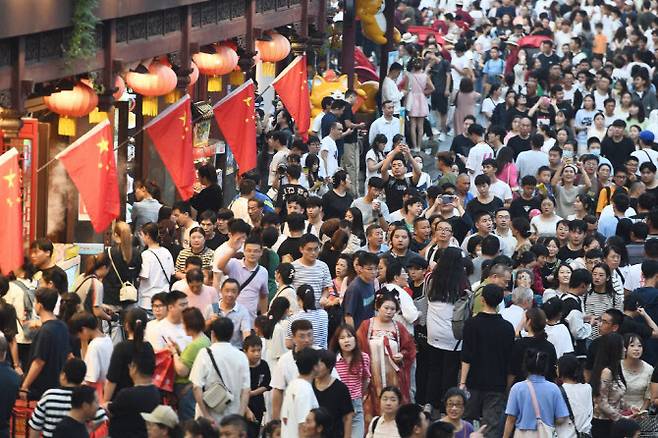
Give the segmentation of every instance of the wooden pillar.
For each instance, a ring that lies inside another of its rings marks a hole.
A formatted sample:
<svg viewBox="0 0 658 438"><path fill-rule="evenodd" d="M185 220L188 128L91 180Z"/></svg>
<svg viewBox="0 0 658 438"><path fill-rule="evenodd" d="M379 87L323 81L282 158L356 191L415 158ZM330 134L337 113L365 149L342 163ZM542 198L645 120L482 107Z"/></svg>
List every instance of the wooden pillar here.
<svg viewBox="0 0 658 438"><path fill-rule="evenodd" d="M104 67L102 76L105 92L99 101L99 105L103 110L107 111L114 101L113 96L115 84L114 67L114 60L116 56L116 25L115 18L107 21L103 23L104 41Z"/></svg>
<svg viewBox="0 0 658 438"><path fill-rule="evenodd" d="M301 26L300 37L307 39L309 35L309 16L308 12L309 0L301 0ZM349 2L353 2L355 0L346 0Z"/></svg>
<svg viewBox="0 0 658 438"><path fill-rule="evenodd" d="M354 87L354 61L355 39L355 0L345 0L345 7L343 19L342 52L342 73L347 75L348 79L348 89L352 90Z"/></svg>
<svg viewBox="0 0 658 438"><path fill-rule="evenodd" d="M190 41L191 27L191 7L188 5L182 8L181 46L179 52L180 64L178 74L178 81L177 88L182 90L182 94L186 94L190 82L189 77L192 71L190 67L191 63L191 45Z"/></svg>
<svg viewBox="0 0 658 438"><path fill-rule="evenodd" d="M327 1L323 0L319 0L319 10L317 18L317 23L316 21L318 31L322 34L324 34L326 30L327 5Z"/></svg>
<svg viewBox="0 0 658 438"><path fill-rule="evenodd" d="M24 113L24 108L25 96L23 92L23 82L25 71L25 36L20 36L15 39L13 54L12 84L11 91L11 102L14 110L19 113Z"/></svg>

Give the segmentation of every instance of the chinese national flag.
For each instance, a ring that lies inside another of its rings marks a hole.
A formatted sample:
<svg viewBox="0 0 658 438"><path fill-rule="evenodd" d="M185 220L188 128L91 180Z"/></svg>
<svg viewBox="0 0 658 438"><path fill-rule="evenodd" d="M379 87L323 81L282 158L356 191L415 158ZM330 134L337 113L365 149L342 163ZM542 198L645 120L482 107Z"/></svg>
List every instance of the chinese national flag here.
<svg viewBox="0 0 658 438"><path fill-rule="evenodd" d="M195 172L193 156L193 140L190 95L186 95L171 105L146 125L145 129L152 141L171 177L182 199L187 200L194 194L193 187L195 180Z"/></svg>
<svg viewBox="0 0 658 438"><path fill-rule="evenodd" d="M307 78L306 56L299 56L271 83L275 90L280 97L284 105L294 120L297 130L302 137L307 141L310 124L310 108L311 108Z"/></svg>
<svg viewBox="0 0 658 438"><path fill-rule="evenodd" d="M65 149L56 156L62 164L79 191L95 231L99 233L105 230L120 213L120 205L118 180L113 143L113 131L108 119L100 123Z"/></svg>
<svg viewBox="0 0 658 438"><path fill-rule="evenodd" d="M2 251L0 251L0 271L5 275L9 272L20 267L23 262L22 209L22 202L20 182L20 170L18 160L18 151L13 148L0 156L0 204L3 212L0 216L0 242L2 242Z"/></svg>
<svg viewBox="0 0 658 438"><path fill-rule="evenodd" d="M254 106L255 102L255 94L253 81L249 80L221 100L213 108L214 115L218 125L232 151L238 165L240 175L256 167L256 130Z"/></svg>

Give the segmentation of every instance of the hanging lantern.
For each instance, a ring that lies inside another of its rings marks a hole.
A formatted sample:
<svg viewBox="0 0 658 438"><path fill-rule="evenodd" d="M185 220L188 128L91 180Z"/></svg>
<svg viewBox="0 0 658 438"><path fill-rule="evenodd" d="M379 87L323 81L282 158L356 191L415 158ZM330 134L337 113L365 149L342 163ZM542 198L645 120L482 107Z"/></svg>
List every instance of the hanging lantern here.
<svg viewBox="0 0 658 438"><path fill-rule="evenodd" d="M231 86L236 87L241 85L244 81L244 74L241 69L238 67L230 73L229 78L229 82Z"/></svg>
<svg viewBox="0 0 658 438"><path fill-rule="evenodd" d="M237 66L238 59L238 55L232 48L225 46L215 46L215 53L208 53L200 52L193 55L193 59L201 73L209 76L208 81L208 91L215 92L222 92L222 80L221 76L228 74Z"/></svg>
<svg viewBox="0 0 658 438"><path fill-rule="evenodd" d="M113 96L115 100L120 100L126 90L126 84L125 82L121 76L117 75L115 79L115 83L114 85L117 90L113 93Z"/></svg>
<svg viewBox="0 0 658 438"><path fill-rule="evenodd" d="M91 87L79 81L72 90L63 90L44 97L44 102L48 109L59 115L58 132L60 135L71 136L76 136L76 117L83 117L89 114L95 109L98 104L98 97Z"/></svg>
<svg viewBox="0 0 658 438"><path fill-rule="evenodd" d="M198 80L199 76L199 69L195 62L191 61L190 62L190 67L192 68L192 72L189 76L190 80L189 86L193 86Z"/></svg>
<svg viewBox="0 0 658 438"><path fill-rule="evenodd" d="M291 49L290 42L283 35L276 33L270 33L271 40L255 40L256 49L260 56L260 59L263 63L262 67L263 75L267 77L273 77L275 72L275 63L285 59L289 54Z"/></svg>
<svg viewBox="0 0 658 438"><path fill-rule="evenodd" d="M148 73L129 72L126 76L126 82L131 89L143 96L142 107L142 114L148 116L156 116L158 113L158 98L169 93L175 89L177 84L177 77L175 72L169 67L155 60L148 68Z"/></svg>

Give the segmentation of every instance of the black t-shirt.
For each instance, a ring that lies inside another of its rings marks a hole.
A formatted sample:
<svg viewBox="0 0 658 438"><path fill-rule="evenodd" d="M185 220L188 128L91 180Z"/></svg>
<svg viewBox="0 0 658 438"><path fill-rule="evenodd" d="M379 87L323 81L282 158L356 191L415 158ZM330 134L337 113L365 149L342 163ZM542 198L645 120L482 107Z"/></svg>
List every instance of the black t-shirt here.
<svg viewBox="0 0 658 438"><path fill-rule="evenodd" d="M551 55L544 55L546 54L540 52L536 57L540 62L542 66L543 69L547 70L550 66L555 64L559 64L560 60L560 58L554 53L549 54Z"/></svg>
<svg viewBox="0 0 658 438"><path fill-rule="evenodd" d="M294 195L298 195L304 198L308 198L309 194L307 189L301 185L297 184L284 184L279 189L276 201L275 206L285 211L285 204L288 198Z"/></svg>
<svg viewBox="0 0 658 438"><path fill-rule="evenodd" d="M386 203L390 213L394 212L403 207L403 194L408 188L413 186L409 178L397 179L390 175L385 187Z"/></svg>
<svg viewBox="0 0 658 438"><path fill-rule="evenodd" d="M555 117L556 113L553 107L549 106L547 110L543 110L541 107L533 114L532 120L535 126L539 126L541 124L547 126L553 126L555 123Z"/></svg>
<svg viewBox="0 0 658 438"><path fill-rule="evenodd" d="M518 135L511 137L508 141L507 145L514 153L515 160L521 152L530 150L531 148L530 141L530 137L524 139Z"/></svg>
<svg viewBox="0 0 658 438"><path fill-rule="evenodd" d="M526 350L532 348L544 352L548 355L548 371L546 375L547 380L554 381L556 376L557 355L553 344L547 340L533 337L524 337L517 339L514 343L510 364L510 374L515 376L515 383L525 380L527 376L523 363Z"/></svg>
<svg viewBox="0 0 658 438"><path fill-rule="evenodd" d="M37 401L45 391L59 386L59 376L61 371L70 351L70 347L69 330L65 323L59 320L50 320L45 322L37 333L31 347L31 360L40 359L44 361L45 365L30 387L30 398Z"/></svg>
<svg viewBox="0 0 658 438"><path fill-rule="evenodd" d="M77 421L69 416L65 416L57 425L53 433L52 438L88 438L89 436L86 425Z"/></svg>
<svg viewBox="0 0 658 438"><path fill-rule="evenodd" d="M344 130L348 129L345 123L346 120L348 120L354 124L356 124L356 119L353 113L352 114L352 109L350 105L346 105L340 120ZM357 130L355 129L352 133L346 136L342 139L344 143L357 143L358 140L357 135Z"/></svg>
<svg viewBox="0 0 658 438"><path fill-rule="evenodd" d="M466 213L473 219L478 212L482 211L486 211L494 215L496 211L504 206L503 201L495 195L489 203L485 204L480 201L476 198L469 201L466 207Z"/></svg>
<svg viewBox="0 0 658 438"><path fill-rule="evenodd" d="M205 245L209 248L213 250L215 250L223 243L228 240L228 236L217 232L216 231L212 239L207 239Z"/></svg>
<svg viewBox="0 0 658 438"><path fill-rule="evenodd" d="M295 260L301 257L301 253L299 247L299 243L302 237L289 237L283 241L278 250L277 253L281 259L287 254L291 254L294 261Z"/></svg>
<svg viewBox="0 0 658 438"><path fill-rule="evenodd" d="M333 421L333 432L332 436L338 437L342 437L344 433L343 421L343 417L353 411L351 397L347 386L336 378L331 385L323 391L319 391L313 382L313 389L320 407L327 410Z"/></svg>
<svg viewBox="0 0 658 438"><path fill-rule="evenodd" d="M534 197L529 200L524 199L523 197L519 197L511 202L510 209L510 215L512 219L519 217L528 219L529 213L532 209L540 209L540 201L538 198Z"/></svg>
<svg viewBox="0 0 658 438"><path fill-rule="evenodd" d="M109 411L111 418L109 425L109 433L111 437L130 438L147 438L146 424L140 414L143 413L152 412L161 402L161 396L158 388L153 385L146 385L122 389L109 406Z"/></svg>
<svg viewBox="0 0 658 438"><path fill-rule="evenodd" d="M115 384L116 386L113 396L113 400L117 398L118 393L123 389L134 386L129 374L128 366L132 361L135 350L135 343L131 340L127 340L119 343L115 346L112 353L107 375L107 380ZM142 344L141 348L149 350L152 350L152 345L146 342Z"/></svg>
<svg viewBox="0 0 658 438"><path fill-rule="evenodd" d="M253 367L250 366L250 387L252 391L261 387L270 388L270 384L271 376L268 364L262 359L257 366ZM261 420L265 411L265 405L264 394L250 397L248 405L249 409L253 412L257 420Z"/></svg>
<svg viewBox="0 0 658 438"><path fill-rule="evenodd" d="M209 210L216 212L223 206L223 192L221 187L217 184L211 184L192 197L189 201L192 207L200 213Z"/></svg>
<svg viewBox="0 0 658 438"><path fill-rule="evenodd" d="M423 242L419 242L414 238L413 237L410 241L409 248L410 250L418 253L430 243L429 239Z"/></svg>
<svg viewBox="0 0 658 438"><path fill-rule="evenodd" d="M568 246L569 245L565 245L558 250L557 258L563 262L568 264L572 261L580 257L584 257L584 249L575 250L571 250Z"/></svg>
<svg viewBox="0 0 658 438"><path fill-rule="evenodd" d="M456 154L460 154L467 157L470 150L474 145L470 138L467 137L461 134L453 138L453 140L451 144L450 151ZM457 160L458 163L462 160Z"/></svg>
<svg viewBox="0 0 658 438"><path fill-rule="evenodd" d="M614 142L611 137L605 137L601 144L601 155L609 159L614 169L623 169L625 161L631 153L635 151L635 147L631 139L624 136L620 142Z"/></svg>
<svg viewBox="0 0 658 438"><path fill-rule="evenodd" d="M323 195L322 201L324 216L324 220L334 218L343 219L346 211L354 200L352 195L348 192L343 196L338 195L334 190L331 190Z"/></svg>

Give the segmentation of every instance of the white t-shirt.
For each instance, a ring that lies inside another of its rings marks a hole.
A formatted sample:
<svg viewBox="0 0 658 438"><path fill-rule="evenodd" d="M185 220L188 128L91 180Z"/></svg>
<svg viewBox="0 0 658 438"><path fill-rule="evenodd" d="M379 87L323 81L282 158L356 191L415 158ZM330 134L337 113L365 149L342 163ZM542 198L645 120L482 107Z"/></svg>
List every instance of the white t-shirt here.
<svg viewBox="0 0 658 438"><path fill-rule="evenodd" d="M166 248L158 247L159 248L145 250L142 254L142 263L141 270L139 275L141 279L138 291L139 293L139 307L146 309L151 309L151 298L157 293L169 291L169 281L175 270L174 262L171 254Z"/></svg>
<svg viewBox="0 0 658 438"><path fill-rule="evenodd" d="M87 367L87 371L84 379L85 381L95 383L105 381L110 362L111 357L113 350L113 344L111 338L108 336L95 337L89 344L84 359L84 361Z"/></svg>
<svg viewBox="0 0 658 438"><path fill-rule="evenodd" d="M376 176L380 176L380 172L379 171L371 172L368 170L367 164L369 160L373 161L376 163L378 163L383 160L378 159L373 149L369 149L365 156L366 166L366 177L365 182L366 188L368 182L371 177Z"/></svg>
<svg viewBox="0 0 658 438"><path fill-rule="evenodd" d="M321 122L323 117L326 113L323 111L316 115L312 122L311 129L311 130L319 135L321 131ZM304 162L303 160L302 163Z"/></svg>
<svg viewBox="0 0 658 438"><path fill-rule="evenodd" d="M482 168L482 162L486 159L493 158L494 153L492 148L488 144L484 142L480 142L474 146L470 149L466 163L466 168L474 172L472 174L471 172L472 184L475 177L483 173Z"/></svg>
<svg viewBox="0 0 658 438"><path fill-rule="evenodd" d="M319 175L324 177L329 176L329 177L333 176L338 169L338 151L336 143L334 139L329 136L325 136L321 141L320 156L320 162L321 160ZM326 162L323 156L323 151L327 151Z"/></svg>
<svg viewBox="0 0 658 438"><path fill-rule="evenodd" d="M591 429L591 423L593 416L592 391L590 384L579 383L575 384L564 383L562 386L565 391L574 415L576 429L582 433L590 433ZM576 435L572 421L569 418L568 421L557 425L557 432L559 437L576 437Z"/></svg>
<svg viewBox="0 0 658 438"><path fill-rule="evenodd" d="M165 342L170 340L177 344L182 352L192 340L185 332L183 323L178 324L174 324L165 318L156 324L153 331L150 335L148 341L150 341L155 352L159 351L167 347Z"/></svg>
<svg viewBox="0 0 658 438"><path fill-rule="evenodd" d="M538 216L533 217L530 222L531 226L535 226L537 230L538 235L542 237L547 236L556 236L556 231L557 223L563 219L559 216L555 215L549 220L544 219L541 215L536 215Z"/></svg>
<svg viewBox="0 0 658 438"><path fill-rule="evenodd" d="M654 165L658 165L658 151L651 149L640 149L642 150L637 150L631 153L631 156L635 157L639 160L638 169L645 162L650 162L654 164Z"/></svg>
<svg viewBox="0 0 658 438"><path fill-rule="evenodd" d="M563 355L567 353L571 353L574 351L570 333L566 325L560 323L555 325L546 325L545 330L548 341L552 343L555 349L558 360Z"/></svg>
<svg viewBox="0 0 658 438"><path fill-rule="evenodd" d="M500 199L504 201L509 200L511 201L513 196L510 186L502 180L498 180L494 183L490 184L489 189L490 193ZM471 187L470 192L475 196L477 196L477 187L473 184Z"/></svg>
<svg viewBox="0 0 658 438"><path fill-rule="evenodd" d="M435 348L450 351L461 351L461 342L458 343L453 334L452 327L452 318L454 305L446 302L434 301L428 301L427 318L427 338L428 344Z"/></svg>
<svg viewBox="0 0 658 438"><path fill-rule="evenodd" d="M513 326L516 330L520 323L525 312L523 308L513 303L511 306L504 309L500 311L500 315Z"/></svg>
<svg viewBox="0 0 658 438"><path fill-rule="evenodd" d="M320 407L315 396L311 383L301 378L295 378L289 385L285 392L281 409L281 436L288 438L295 438L299 437L299 425L305 422L306 417L311 410Z"/></svg>
<svg viewBox="0 0 658 438"><path fill-rule="evenodd" d="M456 52L451 53L451 64L457 67L461 70L468 68L473 70L472 53L468 51L464 52L462 56L457 56ZM451 72L453 84L453 89L458 91L462 76L456 69L451 69Z"/></svg>
<svg viewBox="0 0 658 438"><path fill-rule="evenodd" d="M268 182L269 186L273 185L274 181L276 177L276 172L278 167L280 163L285 162L286 158L290 151L287 147L283 147L283 148L276 152L272 159L269 169Z"/></svg>
<svg viewBox="0 0 658 438"><path fill-rule="evenodd" d="M644 278L641 271L641 264L637 264L630 266L625 277L624 289L632 291L640 287L644 287Z"/></svg>

